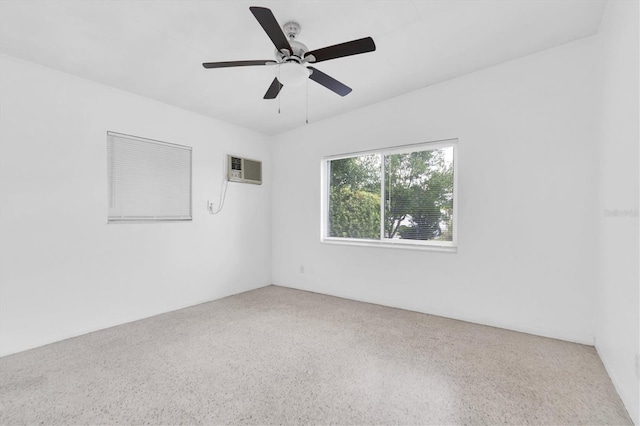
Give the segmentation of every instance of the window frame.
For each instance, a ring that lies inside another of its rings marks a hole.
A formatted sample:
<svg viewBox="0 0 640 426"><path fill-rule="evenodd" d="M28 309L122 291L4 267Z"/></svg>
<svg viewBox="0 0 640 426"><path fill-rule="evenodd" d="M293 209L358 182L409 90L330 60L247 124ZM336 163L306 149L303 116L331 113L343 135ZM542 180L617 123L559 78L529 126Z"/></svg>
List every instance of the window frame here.
<svg viewBox="0 0 640 426"><path fill-rule="evenodd" d="M320 239L322 243L356 246L361 246L450 252L457 253L458 241L458 161L458 138L448 139L376 149L325 156L321 161L321 208ZM442 148L453 148L453 184L452 241L417 240L384 238L383 228L384 224L384 195L385 191L384 180L384 161L381 161L381 239L367 239L336 237L328 237L329 207L329 169L330 161L375 154L383 156L398 154L404 154L419 151L435 150Z"/></svg>

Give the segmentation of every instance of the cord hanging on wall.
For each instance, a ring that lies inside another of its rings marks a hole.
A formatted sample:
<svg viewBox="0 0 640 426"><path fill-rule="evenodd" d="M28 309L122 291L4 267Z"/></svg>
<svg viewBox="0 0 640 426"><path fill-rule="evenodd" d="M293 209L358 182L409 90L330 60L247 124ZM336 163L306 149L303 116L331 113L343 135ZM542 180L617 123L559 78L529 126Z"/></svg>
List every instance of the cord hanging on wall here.
<svg viewBox="0 0 640 426"><path fill-rule="evenodd" d="M213 202L207 201L207 208L210 214L214 215L219 213L222 209L223 208L226 197L226 193L228 185L228 179L224 178L221 186L221 190L220 194L218 207L214 210L213 206Z"/></svg>
<svg viewBox="0 0 640 426"><path fill-rule="evenodd" d="M226 195L228 184L228 175L227 177L228 171L227 172L228 165L224 158L222 169L222 180L220 189L220 193L217 208L214 209L214 205L212 201L207 200L207 209L210 214L214 215L220 213L223 207L226 199Z"/></svg>

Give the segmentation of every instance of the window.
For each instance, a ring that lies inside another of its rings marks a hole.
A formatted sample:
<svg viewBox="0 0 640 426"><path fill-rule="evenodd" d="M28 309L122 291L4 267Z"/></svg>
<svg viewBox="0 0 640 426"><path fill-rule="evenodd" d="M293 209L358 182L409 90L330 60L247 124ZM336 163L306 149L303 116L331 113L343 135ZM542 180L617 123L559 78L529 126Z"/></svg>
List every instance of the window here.
<svg viewBox="0 0 640 426"><path fill-rule="evenodd" d="M456 180L455 163L457 140L443 141L340 156L327 157L323 161L323 202L322 241L351 244L407 247L440 248L444 250L456 250L456 205L455 196Z"/></svg>
<svg viewBox="0 0 640 426"><path fill-rule="evenodd" d="M171 221L183 221L192 219L191 158L192 148L138 137L109 132L107 134L108 158L108 222Z"/></svg>

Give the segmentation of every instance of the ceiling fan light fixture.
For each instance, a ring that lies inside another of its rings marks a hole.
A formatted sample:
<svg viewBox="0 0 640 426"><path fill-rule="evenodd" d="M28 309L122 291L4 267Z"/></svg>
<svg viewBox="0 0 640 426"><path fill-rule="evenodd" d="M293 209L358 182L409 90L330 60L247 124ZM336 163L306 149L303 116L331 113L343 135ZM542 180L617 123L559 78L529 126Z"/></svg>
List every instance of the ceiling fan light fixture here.
<svg viewBox="0 0 640 426"><path fill-rule="evenodd" d="M296 62L284 62L279 65L275 75L283 86L301 86L306 81L310 74L310 71L303 65Z"/></svg>

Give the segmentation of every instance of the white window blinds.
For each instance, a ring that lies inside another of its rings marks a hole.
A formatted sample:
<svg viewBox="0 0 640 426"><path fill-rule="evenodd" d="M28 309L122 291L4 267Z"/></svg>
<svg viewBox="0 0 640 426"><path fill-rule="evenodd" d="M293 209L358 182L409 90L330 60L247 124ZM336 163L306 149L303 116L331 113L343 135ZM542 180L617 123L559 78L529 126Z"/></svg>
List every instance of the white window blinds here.
<svg viewBox="0 0 640 426"><path fill-rule="evenodd" d="M183 221L192 219L192 182L191 178L192 148L184 146L116 133L107 132L108 156L108 222L154 221Z"/></svg>

